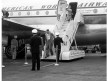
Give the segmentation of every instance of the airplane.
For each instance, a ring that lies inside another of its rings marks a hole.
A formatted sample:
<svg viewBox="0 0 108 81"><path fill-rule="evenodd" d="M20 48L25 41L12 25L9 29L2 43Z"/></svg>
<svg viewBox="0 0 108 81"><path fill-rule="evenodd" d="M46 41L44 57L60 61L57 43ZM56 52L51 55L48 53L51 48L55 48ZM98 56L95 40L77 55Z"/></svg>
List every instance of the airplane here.
<svg viewBox="0 0 108 81"><path fill-rule="evenodd" d="M21 1L23 0L18 0L19 3L16 3L17 0L5 0L3 4L4 4L2 10L8 11L9 15L4 19L2 21L2 39L3 45L7 46L6 51L6 56L9 58L11 58L10 51L9 52L10 46L10 42L14 35L17 35L19 39L18 38L20 45L26 44L25 43L25 39L28 39L32 35L31 31L33 28L37 28L41 33L45 31L46 29L50 29L50 31L54 31L53 30L56 24L57 20L57 6L58 2L57 0L53 3L52 4L50 0L49 2L51 3L41 3L41 1L34 2L33 0L28 0L25 2ZM78 28L75 38L76 38L77 45L80 46L95 45L99 45L101 53L105 53L106 51L106 38L107 20L107 2L103 0L103 1L101 0L88 2L85 0L84 2L78 1L77 11L79 11L83 14L84 18L84 24L81 24ZM67 3L73 2L72 0L66 0L69 2ZM20 57L22 57L25 55L21 55L19 54ZM21 48L22 49L24 46L21 47Z"/></svg>

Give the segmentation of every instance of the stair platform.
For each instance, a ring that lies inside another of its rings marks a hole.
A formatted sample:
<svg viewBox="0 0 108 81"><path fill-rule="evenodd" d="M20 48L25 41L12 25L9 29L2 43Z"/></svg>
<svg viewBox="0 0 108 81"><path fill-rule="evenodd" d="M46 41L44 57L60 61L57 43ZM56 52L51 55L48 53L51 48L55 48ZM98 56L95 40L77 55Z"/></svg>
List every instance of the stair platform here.
<svg viewBox="0 0 108 81"><path fill-rule="evenodd" d="M85 57L85 52L82 50L69 50L71 51L63 52L62 52L60 56L60 60L69 60L67 61L80 58ZM42 58L41 60L56 60L56 55L51 55L53 56L50 56L46 58Z"/></svg>

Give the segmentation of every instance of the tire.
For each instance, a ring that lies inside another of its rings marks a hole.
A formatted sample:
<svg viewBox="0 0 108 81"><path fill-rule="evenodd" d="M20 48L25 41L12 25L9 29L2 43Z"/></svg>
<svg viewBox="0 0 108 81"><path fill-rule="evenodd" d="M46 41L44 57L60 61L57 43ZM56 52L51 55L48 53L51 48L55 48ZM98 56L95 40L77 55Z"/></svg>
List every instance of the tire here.
<svg viewBox="0 0 108 81"><path fill-rule="evenodd" d="M8 46L5 48L5 54L7 58L12 59L11 48L12 47Z"/></svg>
<svg viewBox="0 0 108 81"><path fill-rule="evenodd" d="M16 58L20 59L19 58L24 58L25 55L25 51L24 48L22 48L17 51L17 55ZM5 54L7 58L12 59L12 54L11 54L11 47L9 46L6 47L6 49L5 49ZM22 49L23 49L23 50ZM22 50L22 51L21 51ZM20 52L19 52L20 51Z"/></svg>

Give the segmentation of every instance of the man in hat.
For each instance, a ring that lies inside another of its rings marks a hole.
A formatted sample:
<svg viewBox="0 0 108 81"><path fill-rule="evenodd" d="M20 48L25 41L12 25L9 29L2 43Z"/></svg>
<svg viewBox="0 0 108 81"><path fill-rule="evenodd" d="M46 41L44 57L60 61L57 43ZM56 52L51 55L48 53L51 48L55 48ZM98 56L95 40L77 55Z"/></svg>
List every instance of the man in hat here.
<svg viewBox="0 0 108 81"><path fill-rule="evenodd" d="M59 33L57 32L58 33L54 33L56 34L56 38L54 40L54 46L55 48L58 47L57 51L58 57L57 55L57 60L59 63L59 59L61 50L61 43L63 43L63 42L62 38L59 37Z"/></svg>
<svg viewBox="0 0 108 81"><path fill-rule="evenodd" d="M30 43L31 47L32 59L32 69L30 70L35 71L35 66L37 62L37 70L40 70L40 48L42 44L42 42L41 37L37 35L37 30L35 29L32 30L33 36L32 35Z"/></svg>

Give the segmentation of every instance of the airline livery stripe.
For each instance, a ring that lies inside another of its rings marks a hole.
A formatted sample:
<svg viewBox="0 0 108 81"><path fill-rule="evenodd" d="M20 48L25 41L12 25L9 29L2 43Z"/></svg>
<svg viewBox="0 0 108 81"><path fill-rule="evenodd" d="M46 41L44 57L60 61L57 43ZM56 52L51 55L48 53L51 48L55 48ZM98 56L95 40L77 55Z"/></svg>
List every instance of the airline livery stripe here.
<svg viewBox="0 0 108 81"><path fill-rule="evenodd" d="M57 12L56 10L41 10L31 11L27 10L29 11L17 11L9 12L9 17L33 17L31 16L36 17L41 17L42 16L43 17L47 16L48 17L52 16L56 16ZM96 15L107 14L107 8L91 8L87 9L88 8L84 9L78 9L78 11L79 11L84 15Z"/></svg>

